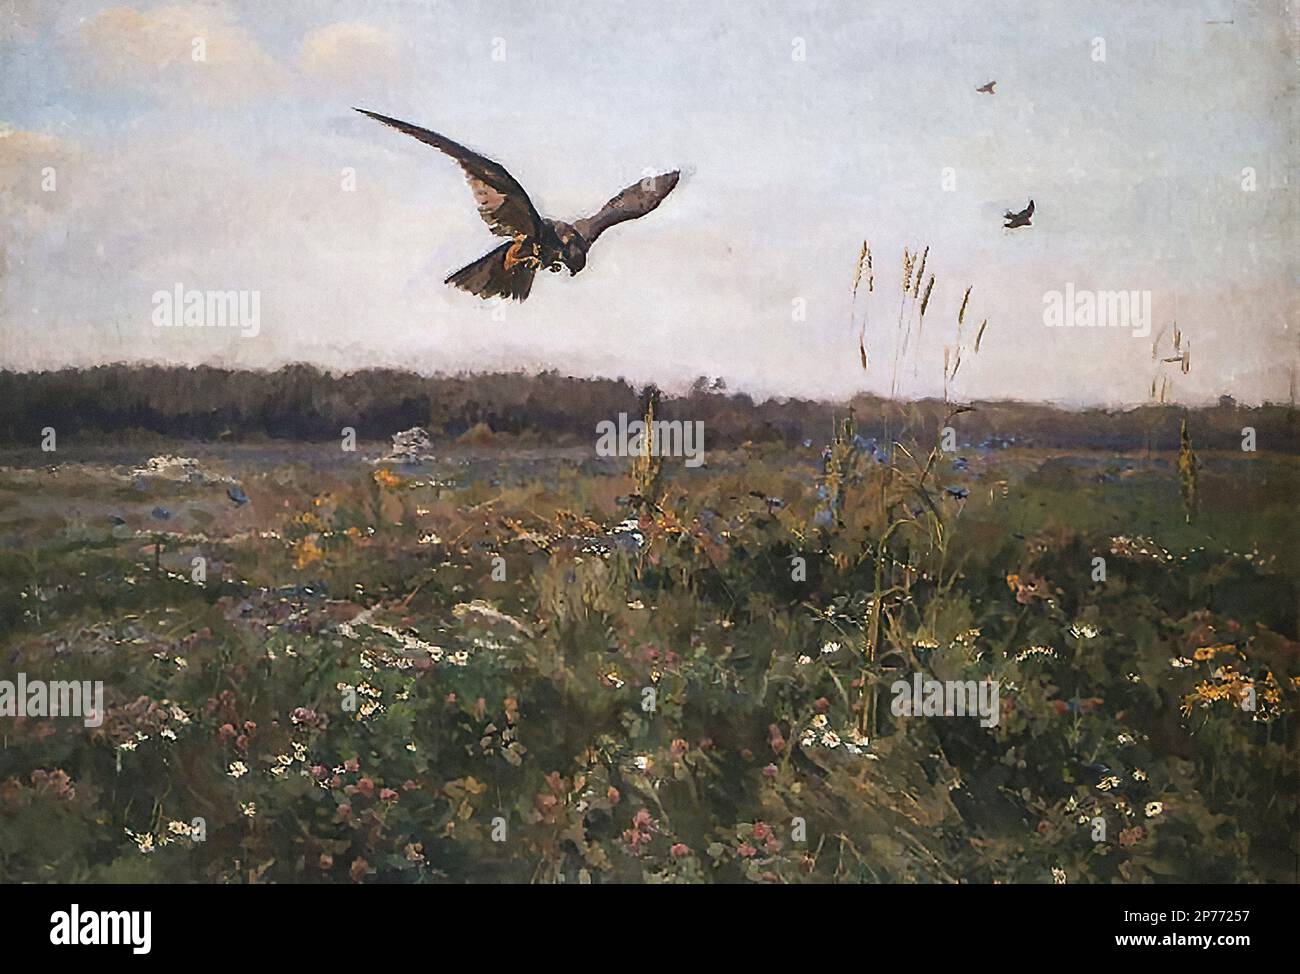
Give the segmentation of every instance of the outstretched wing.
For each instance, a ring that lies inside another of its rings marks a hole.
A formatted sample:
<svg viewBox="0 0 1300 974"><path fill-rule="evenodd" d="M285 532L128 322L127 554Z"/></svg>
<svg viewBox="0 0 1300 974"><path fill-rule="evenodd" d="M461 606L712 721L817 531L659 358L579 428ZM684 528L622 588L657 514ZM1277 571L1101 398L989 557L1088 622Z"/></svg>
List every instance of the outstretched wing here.
<svg viewBox="0 0 1300 974"><path fill-rule="evenodd" d="M501 236L536 235L540 232L542 221L525 191L504 167L435 132L383 115L357 108L359 112L409 135L447 154L461 166L474 195L480 214L493 233Z"/></svg>
<svg viewBox="0 0 1300 974"><path fill-rule="evenodd" d="M678 183L681 172L675 171L647 178L626 188L607 202L598 213L577 221L574 226L577 231L590 245L606 230L617 224L644 216L656 208Z"/></svg>
<svg viewBox="0 0 1300 974"><path fill-rule="evenodd" d="M1007 211L1004 215L1004 220L1015 220L1026 219L1032 216L1034 211L1034 203L1032 199L1025 210L1018 212Z"/></svg>

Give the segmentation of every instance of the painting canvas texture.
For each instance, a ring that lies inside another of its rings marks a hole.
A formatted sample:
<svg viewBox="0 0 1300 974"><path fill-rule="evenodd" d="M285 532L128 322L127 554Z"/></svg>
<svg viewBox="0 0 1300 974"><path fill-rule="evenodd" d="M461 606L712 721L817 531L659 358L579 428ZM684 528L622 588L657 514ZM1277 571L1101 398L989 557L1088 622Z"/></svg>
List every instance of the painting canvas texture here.
<svg viewBox="0 0 1300 974"><path fill-rule="evenodd" d="M1297 384L1296 8L1280 0L655 4L193 0L0 1L0 883L847 883L992 884L1284 883L1298 878L1296 709L1300 688Z"/></svg>

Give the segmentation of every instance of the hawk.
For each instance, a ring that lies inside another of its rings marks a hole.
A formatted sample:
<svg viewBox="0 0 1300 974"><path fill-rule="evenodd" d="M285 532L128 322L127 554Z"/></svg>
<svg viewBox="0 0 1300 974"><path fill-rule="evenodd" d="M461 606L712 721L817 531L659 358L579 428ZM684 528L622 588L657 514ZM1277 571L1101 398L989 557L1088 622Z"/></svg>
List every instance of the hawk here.
<svg viewBox="0 0 1300 974"><path fill-rule="evenodd" d="M996 80L991 80L984 85L976 88L975 90L980 93L995 94L995 90Z"/></svg>
<svg viewBox="0 0 1300 974"><path fill-rule="evenodd" d="M557 273L566 268L572 277L584 268L589 248L603 232L622 222L642 217L656 208L677 184L681 173L677 170L640 180L611 198L599 212L571 223L541 217L525 191L503 166L437 133L394 118L357 108L358 112L405 133L445 153L462 166L481 215L493 233L511 240L448 276L445 282L485 299L496 297L524 301L530 292L535 273L543 268Z"/></svg>
<svg viewBox="0 0 1300 974"><path fill-rule="evenodd" d="M1007 221L1004 225L1006 229L1028 226L1032 226L1031 219L1034 212L1034 201L1031 199L1025 209L1017 213L1006 211L1004 215L1004 220Z"/></svg>

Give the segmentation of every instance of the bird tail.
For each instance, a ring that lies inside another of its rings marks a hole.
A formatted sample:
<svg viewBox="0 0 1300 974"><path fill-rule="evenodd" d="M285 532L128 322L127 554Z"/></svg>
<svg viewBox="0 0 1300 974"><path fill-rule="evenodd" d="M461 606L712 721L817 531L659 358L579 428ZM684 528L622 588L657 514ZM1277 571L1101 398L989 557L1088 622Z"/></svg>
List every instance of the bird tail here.
<svg viewBox="0 0 1300 974"><path fill-rule="evenodd" d="M485 299L496 297L521 301L525 300L530 291L535 273L535 269L518 263L506 267L506 255L512 243L506 243L450 275L445 282Z"/></svg>

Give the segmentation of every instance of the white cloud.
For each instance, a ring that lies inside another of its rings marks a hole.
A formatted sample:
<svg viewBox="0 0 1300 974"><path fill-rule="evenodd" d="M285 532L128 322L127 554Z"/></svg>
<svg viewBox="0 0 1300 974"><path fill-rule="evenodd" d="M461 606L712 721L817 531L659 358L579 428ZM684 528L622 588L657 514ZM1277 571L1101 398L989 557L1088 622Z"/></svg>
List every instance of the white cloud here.
<svg viewBox="0 0 1300 974"><path fill-rule="evenodd" d="M372 25L356 22L339 22L317 28L306 34L301 42L298 63L304 74L329 81L354 83L359 79L372 78L390 80L397 77L399 45L391 32Z"/></svg>
<svg viewBox="0 0 1300 974"><path fill-rule="evenodd" d="M156 97L180 96L210 105L241 104L284 88L290 76L223 8L190 4L165 6L145 13L132 7L110 8L89 19L81 30L81 56L75 63L81 67L80 81L91 88L146 93Z"/></svg>

